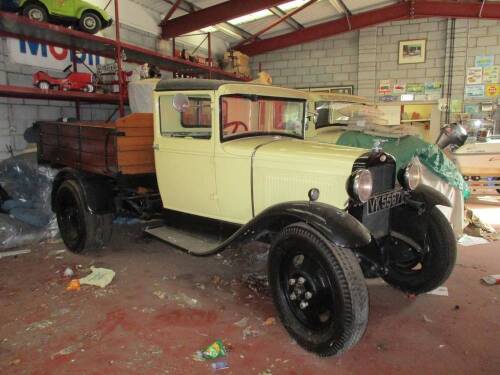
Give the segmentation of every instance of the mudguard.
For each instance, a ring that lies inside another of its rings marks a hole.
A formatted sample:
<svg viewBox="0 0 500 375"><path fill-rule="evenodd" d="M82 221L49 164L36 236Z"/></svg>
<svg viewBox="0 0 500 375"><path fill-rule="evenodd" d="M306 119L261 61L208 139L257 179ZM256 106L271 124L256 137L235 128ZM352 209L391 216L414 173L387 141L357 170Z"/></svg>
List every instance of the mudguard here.
<svg viewBox="0 0 500 375"><path fill-rule="evenodd" d="M419 185L415 190L410 192L410 200L416 202L422 202L425 206L426 210L431 210L434 206L439 205L451 207L452 205L448 198L438 191L433 188L426 185Z"/></svg>
<svg viewBox="0 0 500 375"><path fill-rule="evenodd" d="M196 254L201 256L205 256L214 254L223 250L231 245L239 244L251 240L255 240L259 238L264 234L269 233L278 232L288 225L299 222L306 223L318 231L330 241L340 247L358 248L368 245L371 241L371 236L369 232L360 222L347 212L326 204L316 202L298 201L281 203L267 208L256 216L246 224L241 227L220 245L204 254Z"/></svg>
<svg viewBox="0 0 500 375"><path fill-rule="evenodd" d="M77 182L80 186L84 196L84 200L90 213L98 214L114 213L114 199L113 188L108 179L103 177L89 174L70 168L63 168L55 177L52 188L51 199L52 210L54 210L55 199L58 188L64 181L69 179Z"/></svg>

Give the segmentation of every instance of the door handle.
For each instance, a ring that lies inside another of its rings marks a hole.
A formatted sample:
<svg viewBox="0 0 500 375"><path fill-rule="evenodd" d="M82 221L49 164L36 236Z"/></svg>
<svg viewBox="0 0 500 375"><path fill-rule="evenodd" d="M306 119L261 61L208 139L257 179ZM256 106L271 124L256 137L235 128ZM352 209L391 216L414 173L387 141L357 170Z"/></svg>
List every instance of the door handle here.
<svg viewBox="0 0 500 375"><path fill-rule="evenodd" d="M159 150L160 149L159 144L153 144L152 148L155 150Z"/></svg>

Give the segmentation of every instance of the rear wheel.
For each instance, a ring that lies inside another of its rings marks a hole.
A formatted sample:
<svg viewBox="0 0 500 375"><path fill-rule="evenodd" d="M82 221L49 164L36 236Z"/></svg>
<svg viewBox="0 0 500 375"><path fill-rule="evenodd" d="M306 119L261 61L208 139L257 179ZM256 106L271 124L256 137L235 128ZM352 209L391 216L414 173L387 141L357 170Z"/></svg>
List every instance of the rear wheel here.
<svg viewBox="0 0 500 375"><path fill-rule="evenodd" d="M406 233L394 233L390 239L387 248L390 259L388 267L388 273L382 278L389 284L405 292L418 294L430 291L440 286L447 280L453 269L456 259L456 242L453 230L445 217L437 207L433 207L428 214L426 222L427 226L425 233L420 239L411 234L411 229ZM410 220L407 222L416 222Z"/></svg>
<svg viewBox="0 0 500 375"><path fill-rule="evenodd" d="M368 319L368 293L361 269L353 253L348 249L336 247L310 226L302 223L287 226L273 242L269 256L268 264L269 280L275 305L282 323L292 337L304 348L321 356L338 355L355 345L360 339L365 331Z"/></svg>
<svg viewBox="0 0 500 375"><path fill-rule="evenodd" d="M74 252L78 253L84 250L100 248L108 243L111 237L112 231L112 222L113 214L108 214L100 215L89 212L84 201L85 200L81 186L74 180L65 180L59 187L56 194L55 208L58 224L62 238L67 248Z"/></svg>
<svg viewBox="0 0 500 375"><path fill-rule="evenodd" d="M81 19L79 21L79 26L80 30L81 30L88 33L93 34L97 33L102 27L102 22L100 17L96 14L92 12L84 12L82 15Z"/></svg>
<svg viewBox="0 0 500 375"><path fill-rule="evenodd" d="M29 3L24 6L22 10L22 14L32 20L40 22L47 22L48 20L48 14L46 9L41 5L34 3Z"/></svg>

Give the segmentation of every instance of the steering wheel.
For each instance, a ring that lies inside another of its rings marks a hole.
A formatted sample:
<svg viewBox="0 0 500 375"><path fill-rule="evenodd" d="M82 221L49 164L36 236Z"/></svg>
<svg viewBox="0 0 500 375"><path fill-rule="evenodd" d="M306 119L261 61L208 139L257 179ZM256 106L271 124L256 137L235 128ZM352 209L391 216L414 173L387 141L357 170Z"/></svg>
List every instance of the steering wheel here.
<svg viewBox="0 0 500 375"><path fill-rule="evenodd" d="M223 128L225 129L230 127L234 127L233 131L230 133L234 134L236 133L238 128L241 126L246 131L248 131L248 126L244 123L241 121L234 121L224 124Z"/></svg>

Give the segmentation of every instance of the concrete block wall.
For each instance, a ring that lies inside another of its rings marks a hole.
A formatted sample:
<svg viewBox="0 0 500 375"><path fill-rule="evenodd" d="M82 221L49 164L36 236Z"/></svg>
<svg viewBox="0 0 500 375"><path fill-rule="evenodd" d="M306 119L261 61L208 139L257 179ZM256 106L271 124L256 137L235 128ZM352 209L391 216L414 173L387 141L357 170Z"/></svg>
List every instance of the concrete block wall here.
<svg viewBox="0 0 500 375"><path fill-rule="evenodd" d="M256 56L251 59L252 75L256 76L260 63L262 69L270 73L273 79L273 83L281 86L306 88L311 87L320 87L342 85L357 85L358 55L358 32L356 31L337 36L287 48Z"/></svg>
<svg viewBox="0 0 500 375"><path fill-rule="evenodd" d="M364 59L360 57L360 61L368 59L371 64L375 63L375 72L370 64L368 71L360 67L358 84L363 88L359 93L375 101L378 95L378 85L381 80L391 80L392 84L397 83L424 83L428 81L438 81L443 82L445 63L447 21L439 19L419 19L415 20L396 21L371 28L369 33L360 33L360 50L370 49L364 55ZM426 39L426 59L424 63L414 64L398 64L399 46L401 40ZM375 55L372 54L375 49Z"/></svg>

